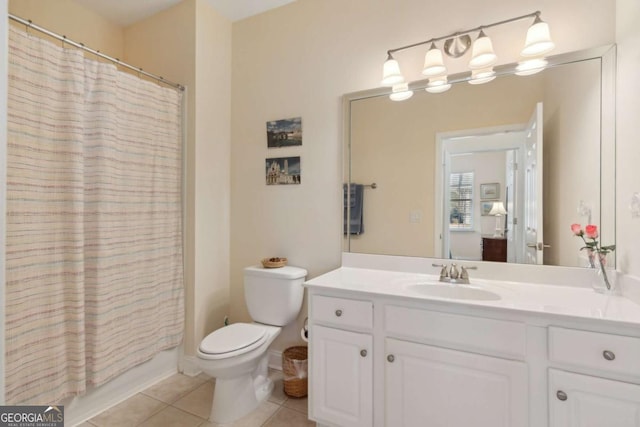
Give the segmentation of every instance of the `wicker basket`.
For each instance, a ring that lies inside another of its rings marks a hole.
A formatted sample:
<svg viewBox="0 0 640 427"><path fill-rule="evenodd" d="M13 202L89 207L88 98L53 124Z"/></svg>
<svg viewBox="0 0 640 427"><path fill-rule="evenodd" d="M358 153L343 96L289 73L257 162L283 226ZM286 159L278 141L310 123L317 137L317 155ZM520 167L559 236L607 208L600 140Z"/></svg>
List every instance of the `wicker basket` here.
<svg viewBox="0 0 640 427"><path fill-rule="evenodd" d="M265 258L261 260L261 262L264 268L277 268L285 266L287 263L287 258L275 257L273 258Z"/></svg>
<svg viewBox="0 0 640 427"><path fill-rule="evenodd" d="M306 369L306 365L305 367L304 378L299 378L301 374L296 367L294 361L307 361L308 354L306 346L294 346L286 349L283 353L282 358L282 362L284 377L284 393L289 396L294 397L303 397L307 396L308 381Z"/></svg>

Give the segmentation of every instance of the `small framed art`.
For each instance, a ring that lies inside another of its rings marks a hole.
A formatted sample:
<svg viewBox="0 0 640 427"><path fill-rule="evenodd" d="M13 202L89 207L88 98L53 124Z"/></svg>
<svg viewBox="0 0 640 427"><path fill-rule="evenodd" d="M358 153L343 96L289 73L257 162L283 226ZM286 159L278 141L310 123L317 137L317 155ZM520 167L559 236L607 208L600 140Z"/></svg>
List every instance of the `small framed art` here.
<svg viewBox="0 0 640 427"><path fill-rule="evenodd" d="M275 148L297 146L302 146L302 121L300 116L295 118L270 121L266 122L267 134L267 140L268 148Z"/></svg>
<svg viewBox="0 0 640 427"><path fill-rule="evenodd" d="M500 196L500 187L499 183L488 183L484 184L480 184L480 200L498 199Z"/></svg>
<svg viewBox="0 0 640 427"><path fill-rule="evenodd" d="M301 184L301 175L300 156L294 157L266 158L266 162L265 177L267 185L278 185Z"/></svg>

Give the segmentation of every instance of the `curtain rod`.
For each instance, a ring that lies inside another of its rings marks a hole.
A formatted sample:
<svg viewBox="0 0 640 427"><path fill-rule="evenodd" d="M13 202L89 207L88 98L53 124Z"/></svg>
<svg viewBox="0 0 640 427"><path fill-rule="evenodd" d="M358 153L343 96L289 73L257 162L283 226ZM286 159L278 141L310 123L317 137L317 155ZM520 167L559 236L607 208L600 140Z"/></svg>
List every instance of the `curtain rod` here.
<svg viewBox="0 0 640 427"><path fill-rule="evenodd" d="M58 34L37 25L33 24L31 20L26 20L20 17L8 13L8 18L24 25L28 28L31 28L70 45L117 64L123 67L144 75L155 80L183 91L185 89L183 85L169 81L160 76L145 71L141 68L135 67L118 59L102 53L100 51L87 47L82 43L76 42L67 38L66 36Z"/></svg>

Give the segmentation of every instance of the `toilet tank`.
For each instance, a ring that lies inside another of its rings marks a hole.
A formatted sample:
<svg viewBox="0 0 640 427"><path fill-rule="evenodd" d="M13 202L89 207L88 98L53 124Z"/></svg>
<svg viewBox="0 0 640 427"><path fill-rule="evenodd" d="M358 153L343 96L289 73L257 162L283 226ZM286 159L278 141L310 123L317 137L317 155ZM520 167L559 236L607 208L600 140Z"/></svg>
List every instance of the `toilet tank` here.
<svg viewBox="0 0 640 427"><path fill-rule="evenodd" d="M297 317L302 305L304 291L303 284L307 273L306 269L290 266L269 269L258 266L244 268L244 281L245 299L249 313L254 321L265 324L277 326L284 326L290 323Z"/></svg>

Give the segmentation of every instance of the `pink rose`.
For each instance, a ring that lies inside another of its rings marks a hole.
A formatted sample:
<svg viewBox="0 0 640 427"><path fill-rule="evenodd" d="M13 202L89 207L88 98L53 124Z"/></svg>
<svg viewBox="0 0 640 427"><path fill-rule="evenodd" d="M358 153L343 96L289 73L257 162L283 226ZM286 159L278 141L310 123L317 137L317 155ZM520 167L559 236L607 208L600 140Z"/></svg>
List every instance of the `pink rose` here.
<svg viewBox="0 0 640 427"><path fill-rule="evenodd" d="M585 236L591 239L596 239L598 236L598 227L595 225L587 225L585 228Z"/></svg>
<svg viewBox="0 0 640 427"><path fill-rule="evenodd" d="M571 226L571 230L574 234L574 235L578 236L582 235L582 231L581 226L580 224L572 224Z"/></svg>

